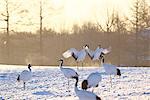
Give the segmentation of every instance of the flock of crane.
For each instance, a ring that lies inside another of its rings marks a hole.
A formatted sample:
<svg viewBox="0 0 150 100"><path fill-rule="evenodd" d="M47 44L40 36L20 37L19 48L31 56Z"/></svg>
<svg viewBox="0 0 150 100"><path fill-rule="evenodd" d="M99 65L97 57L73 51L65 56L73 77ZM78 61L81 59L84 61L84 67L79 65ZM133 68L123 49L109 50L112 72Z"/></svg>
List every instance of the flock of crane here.
<svg viewBox="0 0 150 100"><path fill-rule="evenodd" d="M102 73L98 72L94 72L90 74L87 78L88 79L83 80L81 86L82 89L78 89L79 74L73 69L71 68L64 68L63 66L64 60L62 58L58 61L60 61L60 66L59 64L60 69L64 75L68 80L68 88L69 86L69 78L75 79L76 81L74 90L76 94L79 98L81 100L101 100L100 96L99 98L94 92L93 94L93 90L91 91L87 91L88 88L93 88L98 87L99 83L102 79ZM111 48L106 48L108 49L101 48L100 44L96 49L95 51L90 50L88 45L84 45L82 50L78 51L74 48L72 48L66 51L62 54L64 58L66 58L73 57L77 63L81 61L82 63L85 58L87 53L93 62L95 60L100 60L101 64L100 64L103 68L104 66L105 74L110 75L110 83L111 81L111 75L116 75L121 76L121 72L120 69L117 68L117 66L111 64L105 63L104 64L104 59L105 55L111 52ZM28 67L29 71L27 70L22 71L20 75L19 74L17 79L18 81L22 80L24 84L24 90L25 88L25 83L29 80L31 79L32 75L31 69L31 65L29 63Z"/></svg>

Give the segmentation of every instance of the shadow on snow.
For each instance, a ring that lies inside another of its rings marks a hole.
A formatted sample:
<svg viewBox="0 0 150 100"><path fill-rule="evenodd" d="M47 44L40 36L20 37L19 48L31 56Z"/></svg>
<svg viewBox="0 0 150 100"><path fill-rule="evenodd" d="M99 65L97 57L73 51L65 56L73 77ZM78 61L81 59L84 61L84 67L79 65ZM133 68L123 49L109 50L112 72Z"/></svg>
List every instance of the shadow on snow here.
<svg viewBox="0 0 150 100"><path fill-rule="evenodd" d="M38 95L45 95L54 96L54 94L50 92L46 91L39 91L31 94Z"/></svg>

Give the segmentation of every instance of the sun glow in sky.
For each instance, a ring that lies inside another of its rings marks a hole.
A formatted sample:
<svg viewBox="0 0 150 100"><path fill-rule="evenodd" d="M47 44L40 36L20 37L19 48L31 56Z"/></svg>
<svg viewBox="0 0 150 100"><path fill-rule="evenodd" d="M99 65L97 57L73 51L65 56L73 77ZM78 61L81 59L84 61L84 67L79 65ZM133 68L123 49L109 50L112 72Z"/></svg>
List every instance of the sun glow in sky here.
<svg viewBox="0 0 150 100"><path fill-rule="evenodd" d="M106 21L107 11L107 10L111 12L112 9L116 10L122 15L126 15L126 16L130 15L130 11L132 4L133 0L41 0L42 1L43 9L43 27L55 29L56 30L71 29L71 28L73 24L77 24L81 25L85 22L91 21L94 22L99 21L97 22L103 23ZM39 16L39 12L40 0L7 0L9 1L10 17L10 30L21 31L36 31L38 28L39 30L39 23L40 19ZM4 14L5 14L5 0L1 0L0 7L0 12ZM7 25L5 23L4 21L0 21L0 28L1 28ZM0 19L4 18L4 16L0 15Z"/></svg>

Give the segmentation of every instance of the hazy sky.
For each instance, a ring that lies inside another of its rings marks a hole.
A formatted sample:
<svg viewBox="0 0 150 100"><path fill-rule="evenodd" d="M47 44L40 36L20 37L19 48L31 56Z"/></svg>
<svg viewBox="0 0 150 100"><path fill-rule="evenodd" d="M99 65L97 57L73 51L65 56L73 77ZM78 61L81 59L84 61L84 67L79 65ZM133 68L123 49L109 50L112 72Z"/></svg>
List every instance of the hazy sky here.
<svg viewBox="0 0 150 100"><path fill-rule="evenodd" d="M129 10L131 9L132 3L135 0L41 0L43 5L43 26L49 28L60 30L65 29L69 29L72 25L76 23L81 25L83 22L92 21L94 22L99 21L100 23L104 23L106 19L107 11L107 9L111 12L110 10L114 9L119 11L118 12L122 15L130 16L130 12ZM10 15L10 30L21 31L34 31L38 29L39 27L39 4L40 0L7 0L9 1ZM5 0L0 0L0 13L4 13L5 15ZM0 28L6 26L5 22L1 21L0 22ZM0 19L4 18L4 16L0 15Z"/></svg>

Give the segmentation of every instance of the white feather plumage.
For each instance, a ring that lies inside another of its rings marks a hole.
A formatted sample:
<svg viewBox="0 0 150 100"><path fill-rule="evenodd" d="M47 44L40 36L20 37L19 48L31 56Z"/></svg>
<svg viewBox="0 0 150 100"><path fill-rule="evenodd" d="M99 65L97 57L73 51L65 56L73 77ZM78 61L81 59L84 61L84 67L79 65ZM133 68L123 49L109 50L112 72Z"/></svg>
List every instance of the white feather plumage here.
<svg viewBox="0 0 150 100"><path fill-rule="evenodd" d="M30 70L26 70L22 71L20 75L19 74L17 80L19 81L23 81L24 85L24 90L25 88L25 83L31 79L32 78L31 65L29 63L28 68Z"/></svg>
<svg viewBox="0 0 150 100"><path fill-rule="evenodd" d="M25 70L21 72L20 76L20 80L23 80L21 81L26 82L30 80L32 76L32 72L28 71L29 70Z"/></svg>
<svg viewBox="0 0 150 100"><path fill-rule="evenodd" d="M88 87L90 88L91 87L96 87L102 79L101 73L97 72L93 72L95 73L91 73L88 77L87 79L88 83Z"/></svg>
<svg viewBox="0 0 150 100"><path fill-rule="evenodd" d="M117 75L117 68L118 70L117 66L111 64L105 63L104 62L104 57L102 57L101 62L101 66L104 67L105 73L109 75Z"/></svg>
<svg viewBox="0 0 150 100"><path fill-rule="evenodd" d="M76 71L70 68L61 68L63 67L60 68L63 73L65 77L69 78L78 77L78 75Z"/></svg>
<svg viewBox="0 0 150 100"><path fill-rule="evenodd" d="M86 55L85 49L83 47L83 49L79 51L74 48L72 48L66 51L62 54L64 58L67 58L72 57L78 62L79 61L83 61L85 59Z"/></svg>
<svg viewBox="0 0 150 100"><path fill-rule="evenodd" d="M117 75L117 66L110 64L104 63L103 62L101 66L105 68L104 69L106 73L106 74L111 75Z"/></svg>
<svg viewBox="0 0 150 100"><path fill-rule="evenodd" d="M78 51L74 48L72 48L66 51L62 54L64 58L68 58L72 56L73 52L75 56L76 55L78 55L76 54L80 51Z"/></svg>
<svg viewBox="0 0 150 100"><path fill-rule="evenodd" d="M63 66L63 60L62 59L58 60L60 61L60 65L59 65L61 70L63 73L65 77L69 78L78 77L78 76L77 72L73 69L69 68L65 68L61 67Z"/></svg>
<svg viewBox="0 0 150 100"><path fill-rule="evenodd" d="M75 89L74 89L76 94L79 98L79 100L101 100L100 97L99 97L95 94L89 91L81 90L78 89L77 84L78 84L78 80L76 80Z"/></svg>
<svg viewBox="0 0 150 100"><path fill-rule="evenodd" d="M102 57L101 60L101 66L104 67L105 73L108 75L110 75L110 80L111 86L112 88L112 80L111 75L116 75L121 76L121 72L120 71L117 67L117 66L110 64L104 63L104 57Z"/></svg>
<svg viewBox="0 0 150 100"><path fill-rule="evenodd" d="M111 51L111 47L107 48L109 49L102 48L101 49L99 45L95 50L95 51L90 50L88 45L86 45L85 49L86 47L86 51L91 59L94 61L95 60L99 60L100 58L100 56L103 52L103 54L107 54Z"/></svg>

